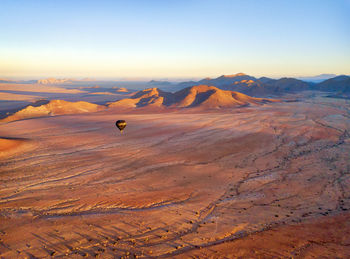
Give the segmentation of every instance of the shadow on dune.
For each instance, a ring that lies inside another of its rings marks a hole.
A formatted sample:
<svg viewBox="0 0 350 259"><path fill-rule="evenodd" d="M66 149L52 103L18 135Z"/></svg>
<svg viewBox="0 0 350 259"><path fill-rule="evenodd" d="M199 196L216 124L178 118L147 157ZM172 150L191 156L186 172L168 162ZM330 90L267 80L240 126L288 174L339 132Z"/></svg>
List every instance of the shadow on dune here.
<svg viewBox="0 0 350 259"><path fill-rule="evenodd" d="M27 141L31 139L28 138L23 138L17 137L13 137L1 136L0 134L0 139L12 140Z"/></svg>

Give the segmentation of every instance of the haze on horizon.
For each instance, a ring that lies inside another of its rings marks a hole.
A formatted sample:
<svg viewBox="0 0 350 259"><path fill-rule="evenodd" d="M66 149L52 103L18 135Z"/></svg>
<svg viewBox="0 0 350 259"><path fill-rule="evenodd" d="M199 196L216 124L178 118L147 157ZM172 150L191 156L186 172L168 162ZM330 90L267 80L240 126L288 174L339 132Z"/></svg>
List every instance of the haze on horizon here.
<svg viewBox="0 0 350 259"><path fill-rule="evenodd" d="M155 1L43 1L5 0L0 3L2 12L0 19L0 77L10 78L59 77L128 78L196 78L241 72L257 76L307 76L325 73L342 74L350 74L350 1L346 0L333 1L329 0L291 1L259 1L255 0L243 1Z"/></svg>

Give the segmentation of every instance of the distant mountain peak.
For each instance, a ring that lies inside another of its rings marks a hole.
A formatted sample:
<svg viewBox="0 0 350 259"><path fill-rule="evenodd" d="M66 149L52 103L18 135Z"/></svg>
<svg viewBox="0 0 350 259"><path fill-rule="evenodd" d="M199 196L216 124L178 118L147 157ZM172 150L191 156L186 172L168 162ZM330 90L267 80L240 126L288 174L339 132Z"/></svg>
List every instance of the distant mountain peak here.
<svg viewBox="0 0 350 259"><path fill-rule="evenodd" d="M237 74L227 75L223 75L222 77L228 78L232 78L242 76L247 76L247 74L243 73L235 73Z"/></svg>
<svg viewBox="0 0 350 259"><path fill-rule="evenodd" d="M323 74L312 76L307 76L299 77L296 79L304 80L302 81L307 81L316 83L320 83L321 82L337 76L336 74L329 74L323 73Z"/></svg>
<svg viewBox="0 0 350 259"><path fill-rule="evenodd" d="M339 94L350 94L350 76L343 75L339 75L339 76L326 80L317 85L317 89L322 91L335 92Z"/></svg>
<svg viewBox="0 0 350 259"><path fill-rule="evenodd" d="M41 79L36 82L39 84L45 84L43 85L52 84L60 84L72 81L72 79L65 79L67 78L61 79L52 78L49 78L45 79Z"/></svg>

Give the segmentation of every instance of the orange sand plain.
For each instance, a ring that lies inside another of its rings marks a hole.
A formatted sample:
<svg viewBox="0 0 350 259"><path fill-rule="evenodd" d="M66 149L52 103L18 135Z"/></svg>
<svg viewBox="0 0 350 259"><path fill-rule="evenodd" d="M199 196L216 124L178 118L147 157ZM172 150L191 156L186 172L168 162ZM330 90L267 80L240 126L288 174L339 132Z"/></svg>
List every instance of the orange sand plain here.
<svg viewBox="0 0 350 259"><path fill-rule="evenodd" d="M345 258L350 254L350 160L350 105L347 101L317 98L299 102L274 103L261 106L231 109L207 113L176 110L167 113L133 112L126 114L110 109L100 112L20 120L0 125L0 136L11 141L0 160L0 257L8 258L89 257L112 258L120 257L169 258L306 258L322 257ZM123 134L119 133L114 124L117 119L125 119L128 124ZM26 139L23 146L12 143L10 138Z"/></svg>

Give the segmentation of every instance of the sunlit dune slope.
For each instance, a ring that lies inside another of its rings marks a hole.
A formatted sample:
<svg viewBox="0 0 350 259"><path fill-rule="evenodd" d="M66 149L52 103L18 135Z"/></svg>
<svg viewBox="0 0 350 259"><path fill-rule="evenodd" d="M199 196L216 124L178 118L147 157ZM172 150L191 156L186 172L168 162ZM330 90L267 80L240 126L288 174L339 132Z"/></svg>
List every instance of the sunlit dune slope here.
<svg viewBox="0 0 350 259"><path fill-rule="evenodd" d="M12 155L19 153L17 152L22 152L28 149L28 139L18 138L12 138L4 137L0 137L0 158L5 158Z"/></svg>
<svg viewBox="0 0 350 259"><path fill-rule="evenodd" d="M20 145L22 141L17 139L5 138L0 137L0 153L4 151L6 151L16 147L16 146Z"/></svg>
<svg viewBox="0 0 350 259"><path fill-rule="evenodd" d="M94 112L102 110L106 108L105 106L95 104L81 101L77 102L70 102L62 100L52 100L46 104L35 107L30 105L25 108L0 121L3 122L8 122L23 119L46 116L56 115L73 114L77 113Z"/></svg>
<svg viewBox="0 0 350 259"><path fill-rule="evenodd" d="M213 86L201 85L189 87L174 93L165 92L160 90L157 88L151 88L135 93L132 97L114 102L109 104L109 107L120 107L124 108L145 107L175 107L188 108L192 107L213 108L235 107L240 106L253 105L251 104L257 105L269 102L274 102L278 100L275 100L258 98L254 98L244 94L232 91L221 90Z"/></svg>
<svg viewBox="0 0 350 259"><path fill-rule="evenodd" d="M167 100L171 99L172 94L170 93L165 92L157 88L150 88L140 91L139 91L134 94L129 98L127 98L114 102L108 104L109 107L133 108L139 107L150 106L148 107L153 106L160 107L164 105L167 101Z"/></svg>
<svg viewBox="0 0 350 259"><path fill-rule="evenodd" d="M174 94L174 105L180 107L197 107L197 106L209 108L233 107L254 104L262 104L267 102L276 101L274 100L265 99L259 98L254 98L244 94L232 91L221 90L213 86L201 85L187 88L186 88Z"/></svg>

